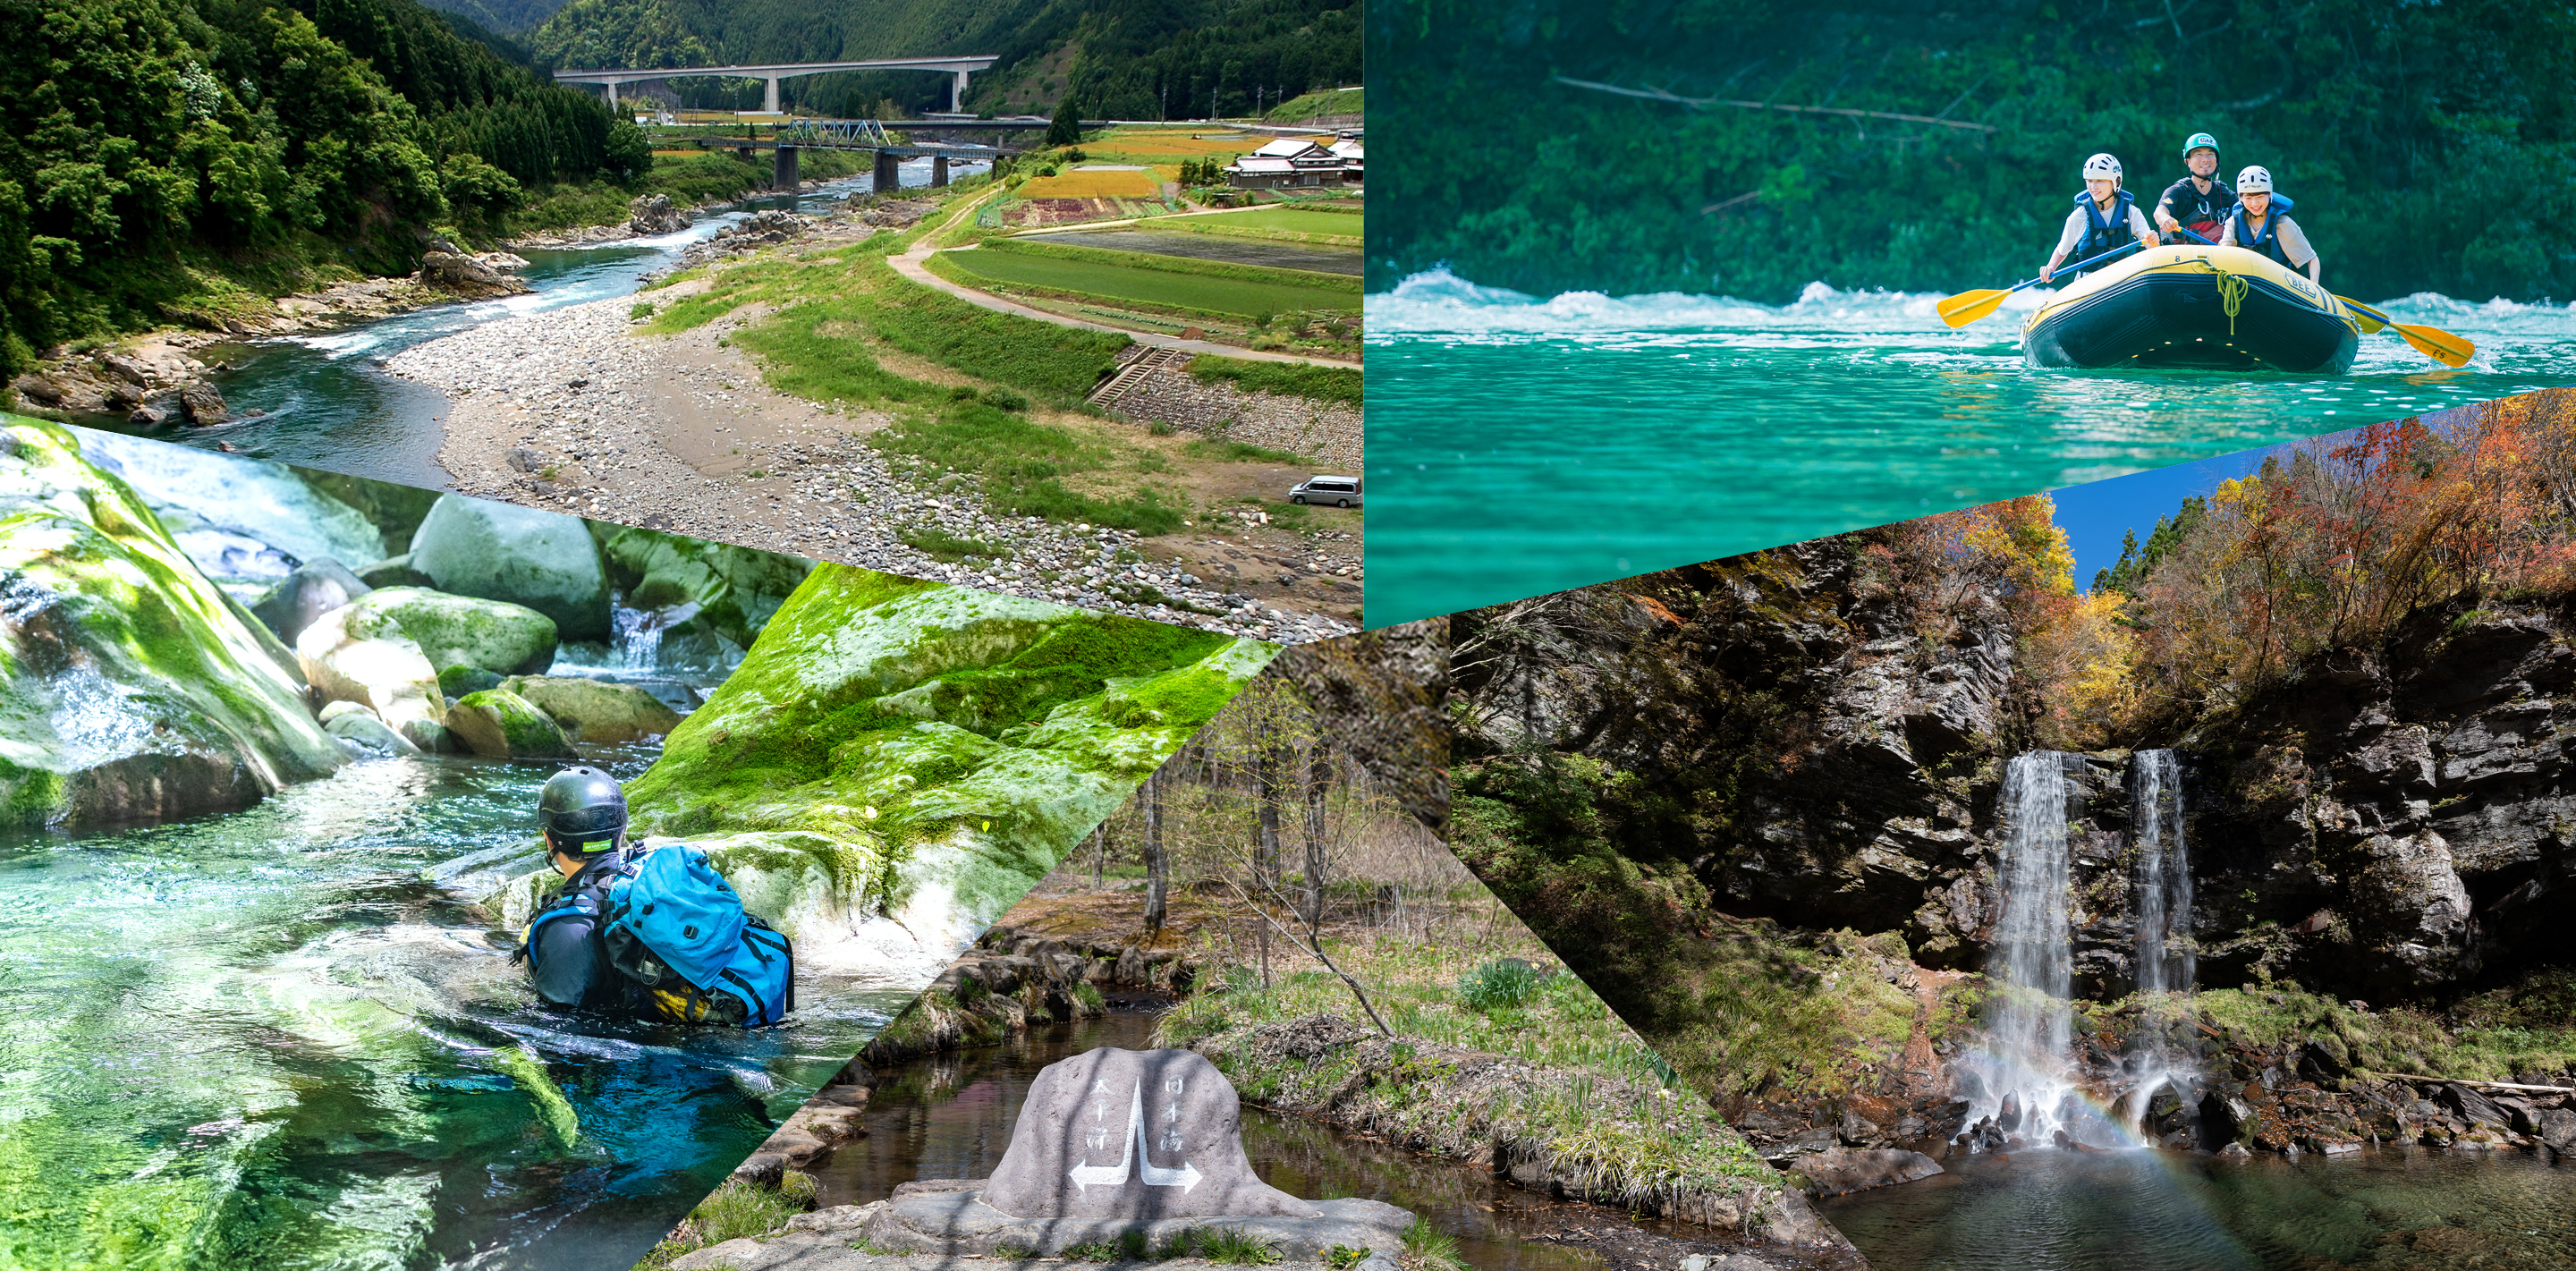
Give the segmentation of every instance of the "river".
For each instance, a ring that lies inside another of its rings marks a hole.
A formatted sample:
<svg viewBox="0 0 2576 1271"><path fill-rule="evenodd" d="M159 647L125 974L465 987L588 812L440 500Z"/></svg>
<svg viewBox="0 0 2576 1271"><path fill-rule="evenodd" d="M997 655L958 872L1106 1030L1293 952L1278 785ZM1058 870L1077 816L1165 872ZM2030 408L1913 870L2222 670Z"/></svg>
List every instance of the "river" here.
<svg viewBox="0 0 2576 1271"><path fill-rule="evenodd" d="M867 1136L844 1147L816 1172L819 1205L862 1204L889 1197L897 1184L918 1179L988 1177L1003 1155L1029 1085L1046 1065L1100 1046L1150 1049L1156 1016L1142 1012L1118 1012L1068 1024L1039 1025L1004 1045L929 1056L877 1071L881 1080L862 1117ZM1242 1112L1244 1148L1257 1176L1301 1199L1368 1197L1410 1209L1458 1241L1462 1259L1480 1271L1587 1271L1601 1264L1578 1251L1521 1237L1562 1224L1564 1207L1498 1180L1492 1171L1413 1153L1311 1121L1246 1106Z"/></svg>
<svg viewBox="0 0 2576 1271"><path fill-rule="evenodd" d="M2576 384L2576 306L2406 297L2381 306L2401 321L2436 325L2473 339L2481 350L2465 369L2444 369L2387 334L2368 337L2346 376L2030 370L2021 363L2017 329L2036 292L2021 293L1998 315L1954 333L1933 315L1934 295L1840 292L1815 283L1794 304L1770 306L1711 296L1570 294L1544 299L1483 287L1436 269L1366 299L1370 566L1366 607L1372 625L1407 621L2550 386Z"/></svg>
<svg viewBox="0 0 2576 1271"><path fill-rule="evenodd" d="M0 1268L530 1268L623 1271L911 998L911 990L867 977L801 975L791 1024L759 1032L610 1022L540 1009L498 934L466 900L500 877L536 867L531 808L553 765L443 757L364 759L243 811L149 826L0 836ZM554 672L664 677L593 647L586 666L567 656ZM593 755L623 780L648 768L659 748L640 744Z"/></svg>
<svg viewBox="0 0 2576 1271"><path fill-rule="evenodd" d="M440 305L327 331L200 349L199 358L235 368L212 376L236 416L255 409L267 414L207 430L178 425L157 429L131 428L119 418L83 419L81 423L212 449L224 442L253 456L424 488L450 490L452 480L436 460L449 401L443 392L384 372L381 361L416 345L494 321L631 294L645 275L670 266L683 250L757 210L809 208L865 190L872 178L864 174L820 184L812 192L749 198L732 210L701 217L683 232L571 248L521 250L529 265L517 275L532 286L532 292L485 301ZM931 159L923 158L898 165L901 188L924 188L930 180ZM979 164L953 170L957 177L983 171Z"/></svg>

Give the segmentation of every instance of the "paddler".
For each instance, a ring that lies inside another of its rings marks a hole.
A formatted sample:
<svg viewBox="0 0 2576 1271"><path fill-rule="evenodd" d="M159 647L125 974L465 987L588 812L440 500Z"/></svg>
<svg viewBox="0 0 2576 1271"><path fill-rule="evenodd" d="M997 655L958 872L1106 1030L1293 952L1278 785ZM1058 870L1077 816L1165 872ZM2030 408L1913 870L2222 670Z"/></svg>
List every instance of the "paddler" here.
<svg viewBox="0 0 2576 1271"><path fill-rule="evenodd" d="M2263 166L2249 166L2241 171L2236 182L2237 206L2225 220L2220 243L2259 252L2290 269L2305 269L2312 282L2321 282L2321 260L2302 230L2288 214L2286 198L2276 209L2271 176Z"/></svg>
<svg viewBox="0 0 2576 1271"><path fill-rule="evenodd" d="M2216 177L2220 156L2217 140L2210 134L2203 132L2191 135L2184 144L2184 159L2190 174L2166 188L2156 207L2153 219L2167 237L2189 242L2179 231L2185 228L2214 244L2221 235L2224 221L2236 204L2236 195Z"/></svg>
<svg viewBox="0 0 2576 1271"><path fill-rule="evenodd" d="M2107 153L2097 153L2086 160L2082 172L2087 192L2075 197L2075 206L2065 222L2059 244L2040 276L2042 282L2052 281L2055 269L2069 259L2085 260L2135 242L2148 247L2157 246L2158 236L2144 213L2136 207L2133 196L2121 188L2123 176L2119 160Z"/></svg>

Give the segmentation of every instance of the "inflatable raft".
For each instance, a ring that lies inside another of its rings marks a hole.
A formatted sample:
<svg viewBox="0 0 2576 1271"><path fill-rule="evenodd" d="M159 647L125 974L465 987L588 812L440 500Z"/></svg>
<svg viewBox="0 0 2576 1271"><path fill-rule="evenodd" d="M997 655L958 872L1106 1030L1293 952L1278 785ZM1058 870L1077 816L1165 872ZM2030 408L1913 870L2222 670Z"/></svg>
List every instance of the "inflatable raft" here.
<svg viewBox="0 0 2576 1271"><path fill-rule="evenodd" d="M2362 325L2357 316L2312 281L2258 253L2237 247L2187 245L2150 248L2101 268L2072 284L2029 315L2021 334L2025 361L2036 367L2093 369L2117 367L2246 370L2268 368L2297 373L2343 373L2353 362Z"/></svg>

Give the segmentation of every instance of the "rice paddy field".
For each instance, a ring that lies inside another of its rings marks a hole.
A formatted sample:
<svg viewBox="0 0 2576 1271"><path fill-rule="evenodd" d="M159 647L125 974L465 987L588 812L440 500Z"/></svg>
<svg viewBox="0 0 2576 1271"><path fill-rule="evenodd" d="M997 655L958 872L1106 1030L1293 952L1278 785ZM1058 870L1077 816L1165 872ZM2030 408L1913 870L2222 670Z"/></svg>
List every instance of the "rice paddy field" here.
<svg viewBox="0 0 2576 1271"><path fill-rule="evenodd" d="M1090 168L1078 167L1050 177L1043 176L1029 180L1016 192L1023 199L1065 198L1152 199L1161 195L1162 180L1157 172L1124 168Z"/></svg>
<svg viewBox="0 0 2576 1271"><path fill-rule="evenodd" d="M1349 212L1287 206L1270 206L1220 215L1177 218L1157 226L1199 233L1268 238L1279 241L1358 249L1362 244L1362 220L1355 203Z"/></svg>
<svg viewBox="0 0 2576 1271"><path fill-rule="evenodd" d="M1357 312L1362 297L1353 279L1314 273L1312 283L1298 276L1305 271L1280 270L1129 253L1096 252L1077 257L1002 249L946 251L933 258L933 268L964 285L1088 299L1188 313L1255 319L1265 315L1330 310ZM1103 258L1120 255L1138 256L1135 265Z"/></svg>

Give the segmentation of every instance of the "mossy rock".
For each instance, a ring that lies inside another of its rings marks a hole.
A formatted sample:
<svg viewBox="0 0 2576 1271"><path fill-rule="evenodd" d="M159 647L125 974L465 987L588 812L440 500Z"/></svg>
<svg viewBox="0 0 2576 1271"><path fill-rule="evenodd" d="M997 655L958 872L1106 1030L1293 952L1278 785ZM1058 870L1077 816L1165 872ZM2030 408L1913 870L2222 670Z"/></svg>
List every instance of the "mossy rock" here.
<svg viewBox="0 0 2576 1271"><path fill-rule="evenodd" d="M686 613L671 628L675 635L696 627L747 649L765 624L815 566L810 559L672 535L651 530L593 523L612 577L629 608L666 613Z"/></svg>
<svg viewBox="0 0 2576 1271"><path fill-rule="evenodd" d="M263 587L297 566L330 558L355 570L386 556L384 536L363 513L311 487L295 470L277 463L111 433L73 429L79 448L94 464L124 479L149 504L164 528L210 578L223 582L256 580ZM259 548L269 549L275 559L263 561Z"/></svg>
<svg viewBox="0 0 2576 1271"><path fill-rule="evenodd" d="M797 844L793 871L779 857L758 867L803 878L788 906L843 915L838 931L808 930L799 939L857 938L860 923L899 924L921 950L943 961L1018 898L1271 660L1275 645L824 563L773 616L740 667L668 737L661 759L627 788L636 832L685 838L702 847L718 839L773 853Z"/></svg>
<svg viewBox="0 0 2576 1271"><path fill-rule="evenodd" d="M426 751L442 748L447 712L436 669L391 613L354 604L324 614L300 634L295 650L304 675L320 702L350 701L366 707L384 723Z"/></svg>
<svg viewBox="0 0 2576 1271"><path fill-rule="evenodd" d="M407 551L410 567L434 580L439 591L521 604L554 620L561 639L605 641L612 633L610 588L597 546L586 523L579 518L455 495L442 495L418 528Z"/></svg>
<svg viewBox="0 0 2576 1271"><path fill-rule="evenodd" d="M301 687L278 662L283 647L198 569L137 490L84 457L82 443L94 435L23 417L0 416L0 577L8 581L12 611L0 630L0 820L18 824L77 824L178 816L246 807L286 784L327 774L348 756L303 706Z"/></svg>
<svg viewBox="0 0 2576 1271"><path fill-rule="evenodd" d="M468 694L447 710L446 725L475 755L499 758L571 758L576 754L563 729L547 714L525 698L505 689L490 689Z"/></svg>
<svg viewBox="0 0 2576 1271"><path fill-rule="evenodd" d="M459 666L478 668L499 677L542 673L553 664L557 647L557 627L553 620L532 608L510 602L407 586L379 588L351 602L355 606L390 615L444 677L448 669Z"/></svg>
<svg viewBox="0 0 2576 1271"><path fill-rule="evenodd" d="M666 734L678 726L683 717L649 692L637 686L577 677L514 676L497 685L536 705L578 740L591 743L628 742Z"/></svg>

